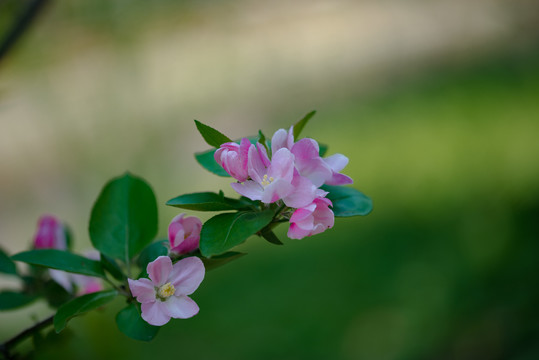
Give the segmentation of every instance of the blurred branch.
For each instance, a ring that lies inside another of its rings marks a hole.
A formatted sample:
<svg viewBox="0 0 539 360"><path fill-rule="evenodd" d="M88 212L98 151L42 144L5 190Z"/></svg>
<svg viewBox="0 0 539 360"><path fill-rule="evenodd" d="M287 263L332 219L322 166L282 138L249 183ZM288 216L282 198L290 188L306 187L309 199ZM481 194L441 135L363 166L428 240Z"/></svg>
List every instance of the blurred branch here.
<svg viewBox="0 0 539 360"><path fill-rule="evenodd" d="M10 359L14 358L10 355L10 350L19 343L32 335L37 332L50 325L52 325L53 321L54 315L53 315L23 331L14 337L4 343L0 345L0 353L3 354L6 359Z"/></svg>
<svg viewBox="0 0 539 360"><path fill-rule="evenodd" d="M42 12L46 4L51 0L32 0L28 5L22 12L11 28L7 33L5 37L1 40L0 45L0 61L2 61L5 56L10 50L17 42L25 31L26 31L39 14Z"/></svg>

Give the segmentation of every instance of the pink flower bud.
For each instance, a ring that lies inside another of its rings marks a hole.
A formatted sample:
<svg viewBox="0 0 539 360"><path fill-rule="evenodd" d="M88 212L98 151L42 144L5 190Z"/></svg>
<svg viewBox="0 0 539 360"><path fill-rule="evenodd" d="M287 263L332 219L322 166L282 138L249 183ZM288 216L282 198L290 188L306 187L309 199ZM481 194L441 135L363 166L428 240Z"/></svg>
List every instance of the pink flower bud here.
<svg viewBox="0 0 539 360"><path fill-rule="evenodd" d="M324 197L318 197L309 205L305 207L297 209L293 214L290 219L291 224L287 234L290 239L301 239L307 236L310 236L318 234L329 228L332 228L334 224L334 216L333 211L328 207L332 205L330 200Z"/></svg>
<svg viewBox="0 0 539 360"><path fill-rule="evenodd" d="M178 254L186 254L197 249L199 247L200 233L202 227L202 223L200 219L196 217L185 217L186 213L182 213L174 217L169 225L168 232L171 252Z"/></svg>
<svg viewBox="0 0 539 360"><path fill-rule="evenodd" d="M39 249L44 249L49 248L63 250L67 250L67 243L64 228L61 222L55 217L51 215L43 215L38 222L38 227L34 239L34 248Z"/></svg>
<svg viewBox="0 0 539 360"><path fill-rule="evenodd" d="M217 163L222 166L227 173L237 180L242 182L248 179L248 154L250 145L250 141L246 138L243 138L239 145L233 142L222 144L220 148L214 153L214 158Z"/></svg>

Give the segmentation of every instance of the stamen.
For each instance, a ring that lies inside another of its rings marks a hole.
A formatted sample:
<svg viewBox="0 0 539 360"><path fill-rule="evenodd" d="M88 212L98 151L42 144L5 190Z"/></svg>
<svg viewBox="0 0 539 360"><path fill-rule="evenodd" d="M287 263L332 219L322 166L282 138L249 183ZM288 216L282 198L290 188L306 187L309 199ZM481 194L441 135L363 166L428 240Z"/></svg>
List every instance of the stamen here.
<svg viewBox="0 0 539 360"><path fill-rule="evenodd" d="M175 294L175 288L170 282L161 286L157 291L157 296L162 300L164 300L169 297Z"/></svg>

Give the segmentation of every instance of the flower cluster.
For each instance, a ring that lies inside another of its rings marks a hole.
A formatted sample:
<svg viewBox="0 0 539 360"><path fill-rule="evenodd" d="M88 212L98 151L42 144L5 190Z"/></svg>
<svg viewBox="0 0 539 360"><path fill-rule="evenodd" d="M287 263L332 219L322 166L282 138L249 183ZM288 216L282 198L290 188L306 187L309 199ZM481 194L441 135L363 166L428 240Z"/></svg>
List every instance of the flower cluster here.
<svg viewBox="0 0 539 360"><path fill-rule="evenodd" d="M70 251L71 238L66 226L54 216L47 215L40 217L31 250L21 252L10 257L0 248L1 271L21 279L21 289L2 292L2 310L24 306L41 297L58 310L53 321L56 332L62 331L70 319L122 296L127 298L126 307L118 312L116 319L119 330L133 339L149 341L156 335L158 329L147 325L162 326L173 318L182 319L189 318L199 313L199 308L191 296L204 279L206 272L240 258L246 253L234 249L255 235L277 245L283 244L272 230L281 223L289 223L287 235L294 240L321 233L334 226L336 217L365 216L372 210L372 200L358 190L347 186L353 182L350 177L341 173L349 159L341 154L323 157L327 147L310 138L298 138L301 131L315 112L312 111L288 129L278 129L268 142L261 130L256 141L249 137L236 142L212 127L195 121L198 130L211 149L195 153L195 158L203 168L218 176L230 176L237 180L230 185L242 197L229 199L222 191L214 192L209 191L183 194L169 200L166 205L193 211L218 212L203 223L199 218L180 213L169 222L167 241L158 237L158 220L157 201L151 186L143 179L127 172L106 182L92 209L88 229L94 250L81 256ZM29 274L19 273L13 261L20 261L31 265Z"/></svg>
<svg viewBox="0 0 539 360"><path fill-rule="evenodd" d="M291 210L292 214L289 218L290 226L287 237L294 239L300 239L323 232L334 225L334 216L330 207L333 203L325 196L329 193L319 188L324 184L331 185L344 185L353 183L352 179L346 175L340 173L348 163L348 158L341 154L336 154L323 159L320 155L320 149L318 143L313 139L307 137L294 142L293 127L288 130L282 129L276 131L267 147L261 143L251 144L247 138L243 138L239 144L233 142L223 143L214 154L215 161L231 176L238 181L230 185L238 193L252 200L258 200L266 204L276 203L280 201Z"/></svg>
<svg viewBox="0 0 539 360"><path fill-rule="evenodd" d="M127 279L131 293L141 304L141 316L148 323L155 326L161 326L167 323L172 318L186 319L195 315L199 312L198 305L188 296L196 290L204 278L205 270L203 263L197 256L186 257L173 264L171 258L167 256L160 256L155 260L149 263L146 269L150 279L142 278L137 280ZM173 218L168 228L169 250L169 255L174 258L191 253L198 249L202 224L201 220L196 217L186 217L184 212Z"/></svg>

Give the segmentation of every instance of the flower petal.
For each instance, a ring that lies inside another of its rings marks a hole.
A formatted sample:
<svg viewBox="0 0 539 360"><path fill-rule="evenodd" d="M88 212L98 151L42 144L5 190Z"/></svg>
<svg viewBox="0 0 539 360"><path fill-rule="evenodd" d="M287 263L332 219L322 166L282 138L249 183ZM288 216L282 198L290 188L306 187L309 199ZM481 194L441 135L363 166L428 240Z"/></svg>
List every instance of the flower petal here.
<svg viewBox="0 0 539 360"><path fill-rule="evenodd" d="M248 156L248 174L255 182L261 183L264 174L266 174L266 168L261 158L260 154L255 145L250 145Z"/></svg>
<svg viewBox="0 0 539 360"><path fill-rule="evenodd" d="M244 196L252 200L261 200L263 193L263 187L253 180L249 180L242 183L232 183L231 186L235 191Z"/></svg>
<svg viewBox="0 0 539 360"><path fill-rule="evenodd" d="M150 278L155 285L159 286L165 284L166 280L167 280L172 269L172 264L171 259L167 256L159 256L157 259L149 263L147 267L147 272Z"/></svg>
<svg viewBox="0 0 539 360"><path fill-rule="evenodd" d="M316 186L312 184L310 180L300 175L296 172L293 179L292 184L294 188L292 192L283 198L283 200L287 206L294 208L301 208L311 204L317 195L317 190Z"/></svg>
<svg viewBox="0 0 539 360"><path fill-rule="evenodd" d="M271 164L268 169L267 172L268 177L276 179L281 179L285 180L291 184L294 172L294 156L287 148L282 148L273 154Z"/></svg>
<svg viewBox="0 0 539 360"><path fill-rule="evenodd" d="M170 318L171 318L168 312L167 307L162 301L157 301L149 303L142 303L141 308L142 313L141 315L144 320L150 324L156 326L160 326L164 325L169 322Z"/></svg>
<svg viewBox="0 0 539 360"><path fill-rule="evenodd" d="M289 228L287 235L290 239L301 239L309 235L311 231L302 229L298 226L296 224L292 223Z"/></svg>
<svg viewBox="0 0 539 360"><path fill-rule="evenodd" d="M330 167L334 172L340 172L348 164L349 160L347 157L341 154L335 154L330 156L323 159Z"/></svg>
<svg viewBox="0 0 539 360"><path fill-rule="evenodd" d="M166 307L167 313L170 317L180 319L184 319L192 317L199 312L199 308L197 304L189 297L184 295L178 296L172 296L167 299L164 303Z"/></svg>
<svg viewBox="0 0 539 360"><path fill-rule="evenodd" d="M133 296L137 298L137 302L144 303L152 302L156 300L155 290L155 286L150 280L145 278L142 278L138 280L128 279L129 287Z"/></svg>
<svg viewBox="0 0 539 360"><path fill-rule="evenodd" d="M181 295L190 295L196 290L204 278L205 270L203 263L198 257L189 257L181 260L174 264L172 271L169 276L169 280L176 290L176 294Z"/></svg>

